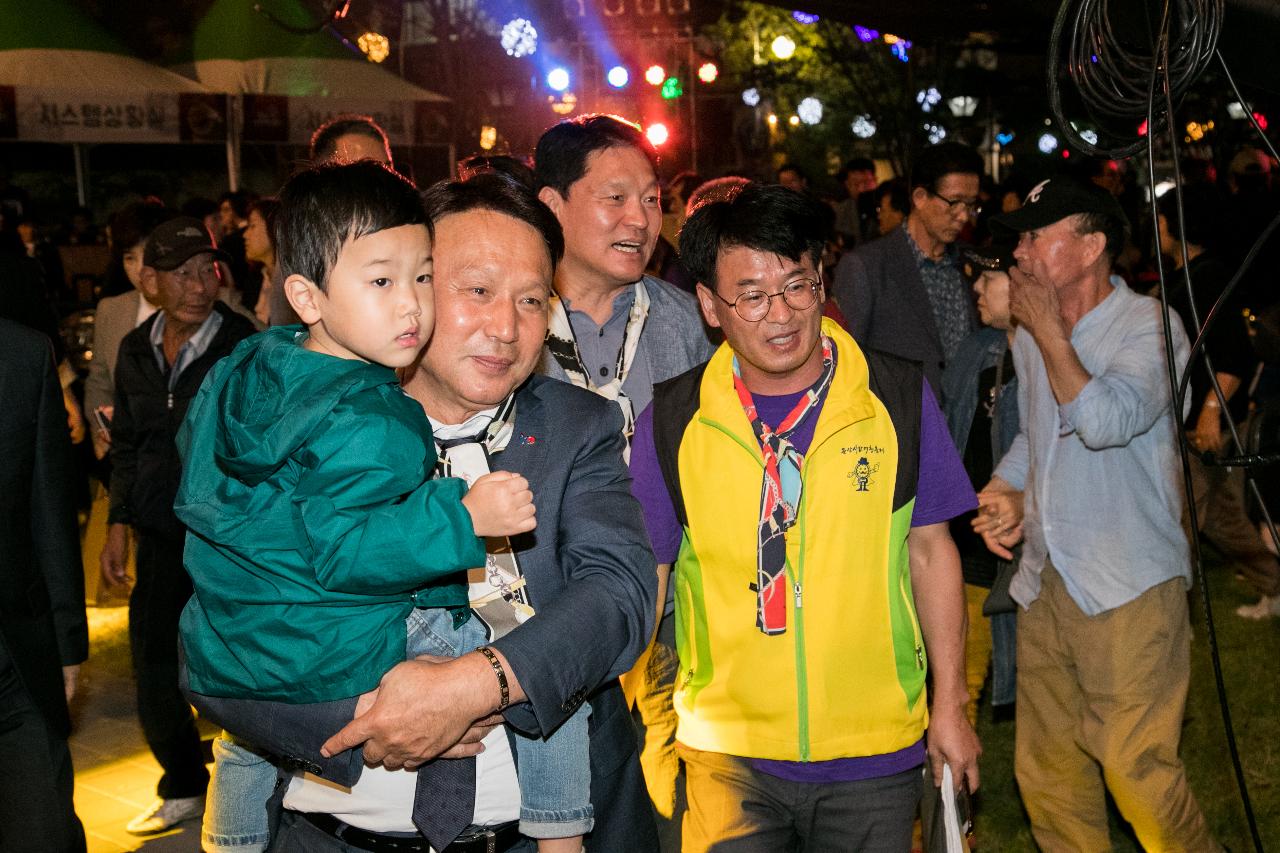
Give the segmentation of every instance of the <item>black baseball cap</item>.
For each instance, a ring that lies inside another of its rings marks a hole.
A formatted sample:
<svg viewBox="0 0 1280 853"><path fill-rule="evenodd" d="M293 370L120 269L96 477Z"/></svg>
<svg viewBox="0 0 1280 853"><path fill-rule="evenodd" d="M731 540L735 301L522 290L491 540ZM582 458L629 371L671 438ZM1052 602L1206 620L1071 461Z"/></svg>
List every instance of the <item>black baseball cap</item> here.
<svg viewBox="0 0 1280 853"><path fill-rule="evenodd" d="M143 265L167 272L175 269L196 255L206 253L213 255L215 259L230 262L230 256L216 246L209 232L201 221L192 217L178 217L158 225L152 232L144 248Z"/></svg>
<svg viewBox="0 0 1280 853"><path fill-rule="evenodd" d="M1017 238L1008 231L1000 231L990 244L982 246L966 246L960 249L961 271L968 282L975 282L984 271L997 271L1007 273L1016 263L1013 253L1017 245Z"/></svg>
<svg viewBox="0 0 1280 853"><path fill-rule="evenodd" d="M1021 209L991 218L992 224L1016 233L1020 233L1045 227L1075 214L1098 213L1112 216L1127 224L1127 218L1114 196L1108 191L1092 183L1069 177L1055 177L1038 183L1028 194Z"/></svg>

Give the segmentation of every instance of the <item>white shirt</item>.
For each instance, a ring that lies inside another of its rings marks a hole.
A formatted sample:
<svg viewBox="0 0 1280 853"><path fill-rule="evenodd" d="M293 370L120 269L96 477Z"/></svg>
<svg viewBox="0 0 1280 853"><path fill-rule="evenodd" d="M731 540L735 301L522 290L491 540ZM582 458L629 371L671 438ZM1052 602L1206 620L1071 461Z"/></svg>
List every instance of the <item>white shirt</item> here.
<svg viewBox="0 0 1280 853"><path fill-rule="evenodd" d="M416 787L416 773L402 770L390 771L380 767L366 767L354 787L347 789L310 774L296 774L291 780L284 798L284 807L298 811L327 813L350 825L374 832L415 832L411 817ZM505 728L497 727L482 740L485 750L476 757L476 788L473 824L481 826L495 825L519 819L520 793L513 756ZM445 425L431 419L432 428L438 440L475 434L486 428L497 411L496 407L477 414L460 425Z"/></svg>

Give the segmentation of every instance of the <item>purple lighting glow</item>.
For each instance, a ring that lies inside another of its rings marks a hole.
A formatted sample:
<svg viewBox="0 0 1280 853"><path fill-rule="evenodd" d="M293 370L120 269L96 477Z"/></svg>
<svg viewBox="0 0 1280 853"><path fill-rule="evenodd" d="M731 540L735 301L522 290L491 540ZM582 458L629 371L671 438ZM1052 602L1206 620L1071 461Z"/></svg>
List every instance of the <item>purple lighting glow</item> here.
<svg viewBox="0 0 1280 853"><path fill-rule="evenodd" d="M795 21L803 25L811 25L817 23L820 19L819 15L798 10L792 12L792 16Z"/></svg>
<svg viewBox="0 0 1280 853"><path fill-rule="evenodd" d="M855 25L854 29L860 41L867 43L874 41L880 37L879 32L859 25Z"/></svg>

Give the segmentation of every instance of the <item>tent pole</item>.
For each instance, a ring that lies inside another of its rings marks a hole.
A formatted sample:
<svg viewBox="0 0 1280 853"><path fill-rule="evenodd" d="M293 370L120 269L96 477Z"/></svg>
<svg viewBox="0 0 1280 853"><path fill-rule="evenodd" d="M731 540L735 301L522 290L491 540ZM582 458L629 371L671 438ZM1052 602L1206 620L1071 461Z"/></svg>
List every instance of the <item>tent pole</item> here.
<svg viewBox="0 0 1280 853"><path fill-rule="evenodd" d="M82 145L79 143L72 143L74 164L77 188L78 204L82 207L87 206L87 179L85 163Z"/></svg>
<svg viewBox="0 0 1280 853"><path fill-rule="evenodd" d="M240 97L233 95L227 95L227 126L226 149L228 180L228 189L233 192L238 191L240 176Z"/></svg>

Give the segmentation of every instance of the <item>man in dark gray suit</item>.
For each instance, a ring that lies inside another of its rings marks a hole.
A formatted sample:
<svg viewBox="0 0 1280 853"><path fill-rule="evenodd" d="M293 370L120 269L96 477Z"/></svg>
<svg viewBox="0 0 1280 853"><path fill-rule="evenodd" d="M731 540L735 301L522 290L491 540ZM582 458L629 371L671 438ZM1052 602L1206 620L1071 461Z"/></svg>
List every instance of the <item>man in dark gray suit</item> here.
<svg viewBox="0 0 1280 853"><path fill-rule="evenodd" d="M231 731L276 756L283 766L311 774L293 775L281 790L284 808L271 848L278 851L372 849L394 843L399 850L428 850L421 828L444 812L463 808L472 825L444 853L533 849L514 827L521 803L509 746L512 729L538 737L554 731L585 701L590 703L591 798L596 824L585 842L590 851L655 850L658 842L637 758L636 737L616 679L631 666L651 636L656 606L656 566L622 458L621 418L614 404L584 390L533 374L541 355L559 229L532 194L498 175L434 188L426 195L435 225L435 329L419 364L405 380L405 391L422 403L445 454L456 440L482 444L493 468L520 473L530 481L538 510L538 527L511 542L536 615L490 644L498 663L475 651L454 659L409 661L390 670L376 693L328 704L297 706L193 696L196 705ZM436 795L429 780L443 762L476 754L474 787L455 798ZM499 451L488 428L515 399L512 430ZM443 755L450 756L414 775L394 772ZM505 703L505 728L492 728ZM362 771L362 760L384 767Z"/></svg>
<svg viewBox="0 0 1280 853"><path fill-rule="evenodd" d="M0 453L6 461L0 468L0 604L0 849L7 851L84 851L84 831L74 812L72 760L66 743L70 727L67 705L74 693L79 666L88 656L88 637L73 484L73 466L66 414L49 338L8 320L0 319Z"/></svg>
<svg viewBox="0 0 1280 853"><path fill-rule="evenodd" d="M963 339L977 327L976 307L959 268L955 241L981 209L978 196L983 164L977 152L955 142L924 148L914 162L911 175L910 211L901 228L846 255L836 267L832 292L847 322L848 329L859 345L922 362L931 388L941 389L941 369Z"/></svg>

